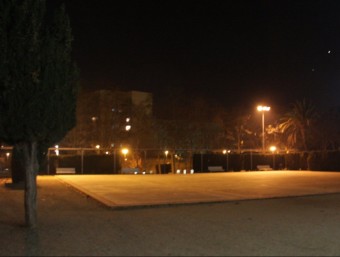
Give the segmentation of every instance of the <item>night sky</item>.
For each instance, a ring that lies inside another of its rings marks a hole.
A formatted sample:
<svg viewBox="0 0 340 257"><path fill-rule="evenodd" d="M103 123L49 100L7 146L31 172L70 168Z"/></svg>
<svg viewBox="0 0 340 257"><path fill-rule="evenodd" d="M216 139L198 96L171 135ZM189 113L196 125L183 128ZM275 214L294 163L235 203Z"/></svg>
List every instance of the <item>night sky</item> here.
<svg viewBox="0 0 340 257"><path fill-rule="evenodd" d="M252 107L262 102L274 106L287 106L293 101L304 98L311 98L318 106L338 105L340 93L340 1L297 1L281 0L221 1L136 1L88 0L46 0L50 3L65 2L67 12L70 16L74 37L74 57L81 71L81 83L84 88L104 88L117 87L124 90L137 90L153 92L156 98L161 97L165 88L181 89L189 95L204 96L212 102L228 106Z"/></svg>

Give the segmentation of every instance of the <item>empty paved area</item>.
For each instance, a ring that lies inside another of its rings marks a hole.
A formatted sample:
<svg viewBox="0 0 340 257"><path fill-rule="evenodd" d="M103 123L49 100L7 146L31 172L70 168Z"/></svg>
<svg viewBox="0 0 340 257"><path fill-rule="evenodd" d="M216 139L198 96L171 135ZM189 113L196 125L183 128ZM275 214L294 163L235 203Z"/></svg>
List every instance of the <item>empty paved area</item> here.
<svg viewBox="0 0 340 257"><path fill-rule="evenodd" d="M196 203L219 202L241 200L299 196L324 194L340 192L340 172L280 171L266 171L264 172L235 172L188 174L144 175L58 175L56 177L91 197L112 208L120 208L140 206L168 205L177 204Z"/></svg>
<svg viewBox="0 0 340 257"><path fill-rule="evenodd" d="M338 191L340 178L338 173L310 172L244 172L223 174L195 174L191 177L173 175L147 176L140 175L96 176L38 176L38 219L39 227L33 231L28 230L22 226L24 222L24 190L4 186L11 179L0 179L0 256L340 256L340 227L340 193L333 193ZM124 206L120 209L109 208L69 185L72 180L87 191L93 191L102 197L106 197L113 207ZM153 208L123 208L134 204L156 204L169 202L178 203L201 201L221 201L223 203L179 204ZM252 197L255 192L258 198L283 196L284 191L286 195L305 194L309 196L290 197L237 201L222 201L228 199Z"/></svg>

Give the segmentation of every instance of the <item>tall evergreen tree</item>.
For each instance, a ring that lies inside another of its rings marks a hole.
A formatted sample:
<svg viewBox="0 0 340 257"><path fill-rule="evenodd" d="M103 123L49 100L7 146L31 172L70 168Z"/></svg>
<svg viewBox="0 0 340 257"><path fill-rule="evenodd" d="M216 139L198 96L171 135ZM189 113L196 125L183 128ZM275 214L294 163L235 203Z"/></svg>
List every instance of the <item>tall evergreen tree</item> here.
<svg viewBox="0 0 340 257"><path fill-rule="evenodd" d="M10 0L5 0L0 3L1 18L0 23L0 45L1 49L0 64L0 140L20 150L23 154L23 163L25 171L25 218L27 226L33 228L37 226L36 203L36 178L39 167L39 161L50 146L62 139L65 135L75 124L76 94L77 90L76 81L76 68L71 59L71 49L72 35L68 17L63 6L56 13L52 22L47 24L46 7L45 0L28 0L24 1Z"/></svg>

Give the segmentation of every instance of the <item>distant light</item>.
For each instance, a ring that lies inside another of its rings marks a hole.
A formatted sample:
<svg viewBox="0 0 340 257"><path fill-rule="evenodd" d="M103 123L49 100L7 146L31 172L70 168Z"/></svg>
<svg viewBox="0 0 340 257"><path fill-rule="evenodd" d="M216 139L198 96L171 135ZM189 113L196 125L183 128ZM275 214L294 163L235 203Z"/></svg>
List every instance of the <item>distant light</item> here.
<svg viewBox="0 0 340 257"><path fill-rule="evenodd" d="M59 149L58 151L59 145L55 145L56 150L55 151L56 155L59 156Z"/></svg>
<svg viewBox="0 0 340 257"><path fill-rule="evenodd" d="M130 131L131 129L131 125L126 125L125 128L126 131Z"/></svg>
<svg viewBox="0 0 340 257"><path fill-rule="evenodd" d="M128 154L129 150L126 148L124 148L121 150L124 155Z"/></svg>
<svg viewBox="0 0 340 257"><path fill-rule="evenodd" d="M6 156L9 157L10 155L9 151L8 153L7 151Z"/></svg>
<svg viewBox="0 0 340 257"><path fill-rule="evenodd" d="M100 145L96 145L95 148L98 149L100 148Z"/></svg>
<svg viewBox="0 0 340 257"><path fill-rule="evenodd" d="M275 152L277 148L275 147L277 146L272 146L268 149L272 152Z"/></svg>
<svg viewBox="0 0 340 257"><path fill-rule="evenodd" d="M110 153L107 151L104 153L107 155Z"/></svg>
<svg viewBox="0 0 340 257"><path fill-rule="evenodd" d="M329 50L328 53L329 54L332 52Z"/></svg>
<svg viewBox="0 0 340 257"><path fill-rule="evenodd" d="M94 116L92 117L91 118L92 121L96 121L98 118Z"/></svg>
<svg viewBox="0 0 340 257"><path fill-rule="evenodd" d="M269 111L270 109L270 107L268 106L263 106L259 105L261 106L257 106L257 110L260 111Z"/></svg>
<svg viewBox="0 0 340 257"><path fill-rule="evenodd" d="M130 123L130 118L128 116L126 119L127 124L129 121Z"/></svg>

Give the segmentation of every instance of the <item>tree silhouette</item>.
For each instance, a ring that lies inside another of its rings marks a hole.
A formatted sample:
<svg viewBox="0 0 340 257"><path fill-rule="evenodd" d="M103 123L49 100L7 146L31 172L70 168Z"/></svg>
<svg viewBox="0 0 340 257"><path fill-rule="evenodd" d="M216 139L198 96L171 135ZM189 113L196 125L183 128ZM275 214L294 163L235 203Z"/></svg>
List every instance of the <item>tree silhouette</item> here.
<svg viewBox="0 0 340 257"><path fill-rule="evenodd" d="M285 134L287 142L287 147L295 147L301 150L309 150L311 146L311 141L313 134L314 126L317 120L318 116L316 109L313 103L309 100L303 99L292 104L291 110L284 115L280 120L279 128L281 132Z"/></svg>
<svg viewBox="0 0 340 257"><path fill-rule="evenodd" d="M71 59L71 47L72 37L70 25L63 6L56 12L52 21L47 23L46 4L44 0L29 0L25 1L5 0L0 2L0 45L1 49L0 60L0 140L18 149L22 154L22 159L25 172L25 220L28 227L33 228L37 226L36 200L36 178L40 163L47 151L48 147L54 144L63 138L68 130L74 126L75 122L76 92L76 78L77 70Z"/></svg>

